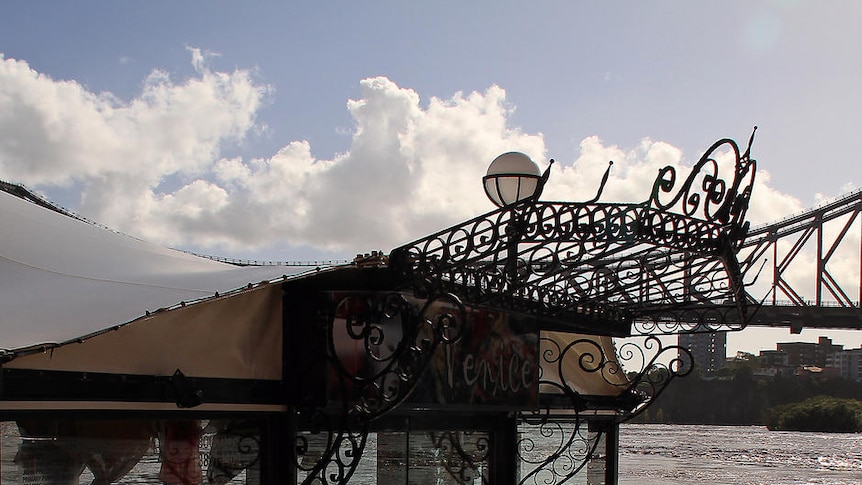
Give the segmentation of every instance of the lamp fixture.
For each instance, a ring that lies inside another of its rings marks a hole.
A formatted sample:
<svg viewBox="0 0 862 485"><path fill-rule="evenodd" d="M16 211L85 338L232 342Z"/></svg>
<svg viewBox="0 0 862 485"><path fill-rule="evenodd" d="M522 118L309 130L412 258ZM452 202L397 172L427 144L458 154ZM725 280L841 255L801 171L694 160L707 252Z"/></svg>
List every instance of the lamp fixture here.
<svg viewBox="0 0 862 485"><path fill-rule="evenodd" d="M495 158L490 165L483 179L483 183L486 194L493 203L499 207L508 206L529 198L537 198L540 194L547 176L542 175L538 166L526 154L519 152L507 152Z"/></svg>

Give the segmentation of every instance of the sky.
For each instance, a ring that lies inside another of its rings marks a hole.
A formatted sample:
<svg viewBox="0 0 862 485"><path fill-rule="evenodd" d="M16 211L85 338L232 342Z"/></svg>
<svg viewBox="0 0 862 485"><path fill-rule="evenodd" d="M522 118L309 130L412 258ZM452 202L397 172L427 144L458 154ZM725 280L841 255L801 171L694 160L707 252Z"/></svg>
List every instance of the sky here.
<svg viewBox="0 0 862 485"><path fill-rule="evenodd" d="M645 201L659 166L690 167L714 141L729 136L744 146L754 126L759 126L752 153L759 171L748 219L756 224L775 220L860 187L862 175L856 150L862 115L861 3L853 1L731 0L720 3L668 1L229 2L80 1L4 2L0 8L0 180L23 184L94 221L157 244L224 257L288 261L348 259L357 253L390 249L493 209L479 182L491 160L504 151L523 151L544 169L551 157L557 160L545 193L551 199L579 201L592 198L609 160L615 161L603 201ZM858 347L862 333L750 329L729 338L729 354L774 347L774 341L814 340L828 334L838 343Z"/></svg>

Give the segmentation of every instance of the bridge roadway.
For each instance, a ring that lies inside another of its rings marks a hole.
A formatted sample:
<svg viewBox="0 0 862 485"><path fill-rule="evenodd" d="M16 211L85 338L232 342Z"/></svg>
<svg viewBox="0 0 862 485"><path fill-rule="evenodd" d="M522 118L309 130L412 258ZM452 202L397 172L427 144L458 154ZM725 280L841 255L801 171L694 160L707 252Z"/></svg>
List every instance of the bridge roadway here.
<svg viewBox="0 0 862 485"><path fill-rule="evenodd" d="M824 304L818 305L797 305L788 301L783 304L765 304L757 311L748 325L758 327L769 327L790 328L791 333L800 333L803 328L846 330L862 330L862 310L857 303L855 307L840 306L836 304L828 305Z"/></svg>

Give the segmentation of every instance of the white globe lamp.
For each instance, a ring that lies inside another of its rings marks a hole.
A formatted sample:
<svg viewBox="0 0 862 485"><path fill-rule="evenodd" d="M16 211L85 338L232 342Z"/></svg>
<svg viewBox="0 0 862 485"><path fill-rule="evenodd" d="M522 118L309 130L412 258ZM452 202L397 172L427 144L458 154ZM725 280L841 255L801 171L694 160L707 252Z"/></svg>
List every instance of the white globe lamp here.
<svg viewBox="0 0 862 485"><path fill-rule="evenodd" d="M534 196L539 188L542 176L539 167L525 154L518 152L507 152L494 159L487 170L487 174L483 178L483 183L486 194L493 203L499 207L511 205Z"/></svg>

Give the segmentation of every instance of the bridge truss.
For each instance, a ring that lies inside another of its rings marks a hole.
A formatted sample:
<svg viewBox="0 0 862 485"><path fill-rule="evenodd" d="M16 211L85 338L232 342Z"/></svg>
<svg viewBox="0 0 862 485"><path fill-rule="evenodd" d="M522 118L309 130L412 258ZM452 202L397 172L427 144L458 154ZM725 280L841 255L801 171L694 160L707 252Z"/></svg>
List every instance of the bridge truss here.
<svg viewBox="0 0 862 485"><path fill-rule="evenodd" d="M748 295L764 304L749 324L757 326L773 326L790 327L793 332L800 332L802 327L862 329L862 311L860 307L862 296L862 190L858 190L782 220L751 229L741 247L739 258L741 269L751 278L757 275L756 280L748 282Z"/></svg>

